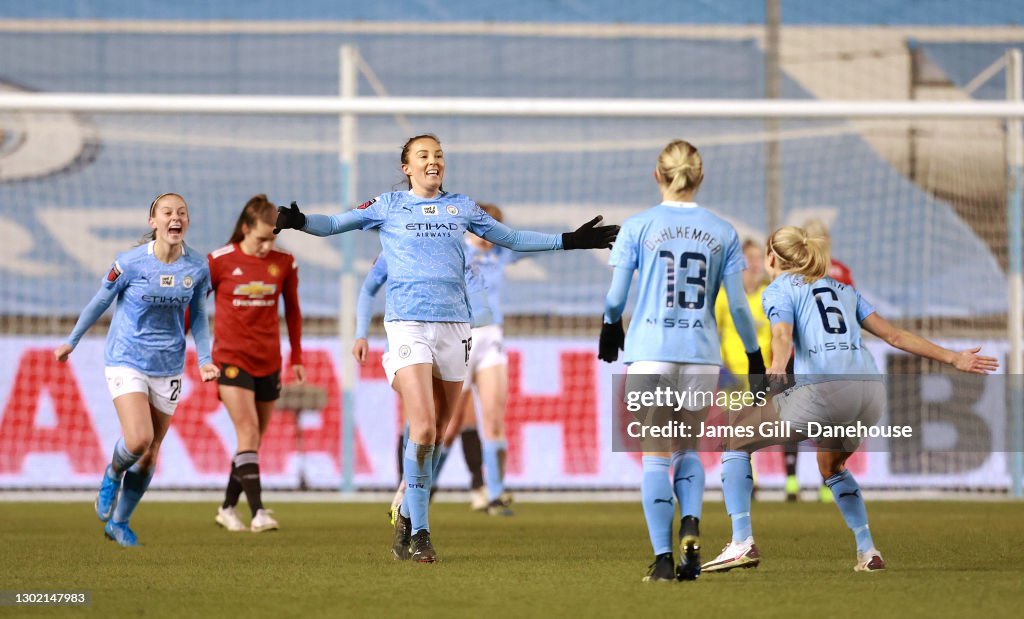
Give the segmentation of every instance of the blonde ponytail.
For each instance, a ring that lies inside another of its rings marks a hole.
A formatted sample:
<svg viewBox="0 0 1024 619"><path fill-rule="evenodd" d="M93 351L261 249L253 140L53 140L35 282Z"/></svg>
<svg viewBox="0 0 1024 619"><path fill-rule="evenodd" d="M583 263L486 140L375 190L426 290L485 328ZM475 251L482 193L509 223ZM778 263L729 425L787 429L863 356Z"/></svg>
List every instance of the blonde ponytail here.
<svg viewBox="0 0 1024 619"><path fill-rule="evenodd" d="M696 192L703 180L702 159L696 147L684 140L674 140L665 147L658 158L657 169L662 181L669 191L674 194L679 194L683 192Z"/></svg>
<svg viewBox="0 0 1024 619"><path fill-rule="evenodd" d="M802 228L794 226L786 226L775 231L770 238L768 244L768 251L775 254L779 262L778 266L781 270L801 275L807 282L812 283L822 278L827 274L831 260L829 238L820 234L812 235Z"/></svg>

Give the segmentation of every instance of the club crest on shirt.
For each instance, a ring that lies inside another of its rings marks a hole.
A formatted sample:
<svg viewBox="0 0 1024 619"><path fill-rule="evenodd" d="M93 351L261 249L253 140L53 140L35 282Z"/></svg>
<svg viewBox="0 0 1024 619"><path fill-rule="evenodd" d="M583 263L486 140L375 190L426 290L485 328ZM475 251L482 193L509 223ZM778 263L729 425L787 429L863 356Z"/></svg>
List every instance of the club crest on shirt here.
<svg viewBox="0 0 1024 619"><path fill-rule="evenodd" d="M446 208L448 214L454 216L459 214L459 211L457 207L453 205L449 204Z"/></svg>
<svg viewBox="0 0 1024 619"><path fill-rule="evenodd" d="M193 278L187 275L183 277L182 284L184 288L188 289L192 288L193 284Z"/></svg>
<svg viewBox="0 0 1024 619"><path fill-rule="evenodd" d="M280 269L277 264L271 263L267 268L269 274L273 277L277 277L280 273Z"/></svg>
<svg viewBox="0 0 1024 619"><path fill-rule="evenodd" d="M423 215L435 216L439 214L438 213L437 205L422 205L422 211Z"/></svg>
<svg viewBox="0 0 1024 619"><path fill-rule="evenodd" d="M402 345L399 349L399 354L400 358L405 359L409 357L411 353L411 348L407 345Z"/></svg>
<svg viewBox="0 0 1024 619"><path fill-rule="evenodd" d="M175 275L160 275L160 287L174 287L175 279Z"/></svg>

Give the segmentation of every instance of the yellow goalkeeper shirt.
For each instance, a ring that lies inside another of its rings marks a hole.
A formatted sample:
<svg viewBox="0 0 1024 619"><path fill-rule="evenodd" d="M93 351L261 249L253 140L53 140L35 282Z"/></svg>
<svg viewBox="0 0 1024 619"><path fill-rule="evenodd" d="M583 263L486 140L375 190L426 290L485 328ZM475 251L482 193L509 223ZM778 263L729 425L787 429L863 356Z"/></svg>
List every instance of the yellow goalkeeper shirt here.
<svg viewBox="0 0 1024 619"><path fill-rule="evenodd" d="M724 367L740 380L740 387L746 388L747 359L744 345L737 331L730 312L726 293L723 288L716 300L715 310L721 345L721 353ZM751 311L759 345L766 367L770 365L771 347L771 330L770 323L763 309L762 294L768 284L763 284L753 292L747 294L747 300Z"/></svg>

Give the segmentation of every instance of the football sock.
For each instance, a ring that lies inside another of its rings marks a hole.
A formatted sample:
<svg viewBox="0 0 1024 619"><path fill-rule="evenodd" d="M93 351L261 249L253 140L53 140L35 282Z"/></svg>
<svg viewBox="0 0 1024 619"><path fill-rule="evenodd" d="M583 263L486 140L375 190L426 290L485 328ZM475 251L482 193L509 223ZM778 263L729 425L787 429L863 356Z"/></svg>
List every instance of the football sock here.
<svg viewBox="0 0 1024 619"><path fill-rule="evenodd" d="M784 453L784 457L785 473L787 477L796 475L797 467L798 447L795 445L786 445Z"/></svg>
<svg viewBox="0 0 1024 619"><path fill-rule="evenodd" d="M399 483L401 483L404 478L404 463L405 441L404 435L401 434L397 436L396 447L397 471L398 471Z"/></svg>
<svg viewBox="0 0 1024 619"><path fill-rule="evenodd" d="M674 491L679 504L681 517L692 516L698 519L701 517L703 497L705 484L705 472L698 453L692 450L674 452L672 458L672 475Z"/></svg>
<svg viewBox="0 0 1024 619"><path fill-rule="evenodd" d="M432 471L432 485L436 485L436 481L439 477L440 472L444 466L449 453L449 448L443 445L435 445L433 456Z"/></svg>
<svg viewBox="0 0 1024 619"><path fill-rule="evenodd" d="M828 478L826 484L831 490L836 503L847 525L854 532L858 553L863 553L873 548L873 541L869 529L866 508L859 485L849 470L845 470Z"/></svg>
<svg viewBox="0 0 1024 619"><path fill-rule="evenodd" d="M246 451L236 454L234 460L236 475L245 493L252 515L255 516L258 510L263 508L261 496L261 486L257 451Z"/></svg>
<svg viewBox="0 0 1024 619"><path fill-rule="evenodd" d="M668 475L670 464L670 458L659 456L642 456L643 474L641 489L642 505L651 543L655 555L672 552L672 523L675 513L672 488Z"/></svg>
<svg viewBox="0 0 1024 619"><path fill-rule="evenodd" d="M741 451L729 451L722 454L722 475L723 491L727 512L730 516L732 521L732 541L739 543L752 536L752 527L750 515L751 497L753 486L753 479L749 453Z"/></svg>
<svg viewBox="0 0 1024 619"><path fill-rule="evenodd" d="M238 477L238 472L235 463L235 459L232 458L228 482L225 491L225 497L222 506L224 508L233 507L237 505L243 488L242 484Z"/></svg>
<svg viewBox="0 0 1024 619"><path fill-rule="evenodd" d="M111 464L112 472L116 475L111 479L120 479L123 474L136 462L140 459L143 454L134 454L125 447L123 436L117 442L114 449Z"/></svg>
<svg viewBox="0 0 1024 619"><path fill-rule="evenodd" d="M122 524L128 522L142 497L148 488L154 474L154 469L141 469L137 462L125 472L120 499L117 504L112 519L116 523Z"/></svg>
<svg viewBox="0 0 1024 619"><path fill-rule="evenodd" d="M407 486L402 507L402 514L407 516L411 519L413 535L422 530L429 530L428 513L429 496L432 478L433 459L435 449L434 445L420 445L410 440L407 445L405 455L405 475Z"/></svg>
<svg viewBox="0 0 1024 619"><path fill-rule="evenodd" d="M461 433L461 443L465 461L471 475L471 488L478 488L484 485L484 481L482 467L482 450L480 437L476 427L465 428Z"/></svg>
<svg viewBox="0 0 1024 619"><path fill-rule="evenodd" d="M489 500L493 501L500 498L504 490L503 481L505 454L507 447L507 441L503 439L495 440L483 439L483 464Z"/></svg>

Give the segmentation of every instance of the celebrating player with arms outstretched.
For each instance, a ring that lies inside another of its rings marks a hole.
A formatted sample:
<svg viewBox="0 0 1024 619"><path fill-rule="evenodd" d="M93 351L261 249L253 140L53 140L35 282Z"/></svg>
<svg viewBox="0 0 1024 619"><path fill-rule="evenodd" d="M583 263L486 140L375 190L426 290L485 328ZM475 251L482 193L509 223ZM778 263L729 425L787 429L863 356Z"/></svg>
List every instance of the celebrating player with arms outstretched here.
<svg viewBox="0 0 1024 619"><path fill-rule="evenodd" d="M615 361L624 343L628 372L626 392L650 386L661 386L663 381L674 390L715 391L722 362L714 308L720 285L726 286L731 314L746 350L751 373L762 373L764 366L742 281L744 258L736 231L731 224L693 201L703 179L702 160L695 146L681 139L668 143L659 156L654 175L662 195L662 203L626 220L612 252L613 279L606 301L599 357L608 362ZM686 441L644 444L642 503L655 558L646 581L692 580L700 576L699 525L704 487L704 470L694 443ZM624 337L621 319L634 271L639 271L639 295L628 335ZM673 492L680 504L680 564L675 567L672 551ZM691 423L699 423L707 413L707 404L687 409Z"/></svg>
<svg viewBox="0 0 1024 619"><path fill-rule="evenodd" d="M948 364L961 371L984 374L998 369L996 358L978 355L980 348L956 352L937 345L917 335L897 328L882 318L855 289L826 276L830 264L827 238L809 235L799 227L785 227L776 231L768 241L766 267L773 281L763 294L763 303L772 324L772 364L767 373L773 381L785 381L786 365L796 343L795 385L762 406L745 411L734 423L746 425L783 420L791 422L795 436L760 437L732 440L730 448L748 452L774 444L804 440L810 422L825 426L874 425L880 418L885 397L883 380L861 338L861 328L903 351ZM818 448L818 466L848 527L855 533L857 552L856 572L885 570L885 563L872 541L864 502L858 483L844 464L860 444L861 438L852 437ZM733 538L718 557L704 566L704 571L721 571L757 565L761 560L753 539L750 516L749 464L748 458L723 475L726 505L733 520Z"/></svg>
<svg viewBox="0 0 1024 619"><path fill-rule="evenodd" d="M230 531L250 530L256 532L277 529L279 524L262 505L258 452L262 437L268 426L281 389L281 360L278 298L283 297L290 344L291 367L297 384L303 384L305 376L302 360L301 336L302 320L298 294L298 265L292 255L275 247L276 207L262 193L249 200L240 214L228 244L208 255L212 289L216 295L213 357L221 372L218 391L236 430L237 447L223 501L215 521ZM242 523L234 509L244 489L252 516L249 528Z"/></svg>
<svg viewBox="0 0 1024 619"><path fill-rule="evenodd" d="M123 546L139 545L128 521L153 477L160 445L169 427L181 393L185 356L185 309L190 309L190 324L198 355L201 379L209 382L220 374L211 359L205 297L210 275L205 260L185 245L184 238L190 224L189 211L184 199L174 192L158 195L149 208L149 224L152 230L143 244L118 256L95 296L82 312L68 340L53 352L58 361L65 362L81 338L114 301L118 300L107 337L105 353L105 376L123 432L115 447L111 463L106 468L95 506L98 518L106 523L105 535Z"/></svg>
<svg viewBox="0 0 1024 619"><path fill-rule="evenodd" d="M330 216L302 214L294 203L290 209L279 209L278 228L295 228L320 237L360 229L380 229L380 239L389 269L385 319L389 350L384 359L385 370L400 393L411 431L404 466L407 490L402 516L397 521L393 551L399 559L411 558L422 563L437 561L429 533L428 504L434 459L441 456L435 445L441 440L462 389L471 342L469 305L466 291L463 234L467 230L501 246L523 251L609 247L617 232L618 226L597 226L600 216L573 232L557 235L516 231L492 219L469 197L442 190L445 162L440 143L435 136L425 135L411 137L401 149L401 167L408 180L409 190L383 194L350 211Z"/></svg>

